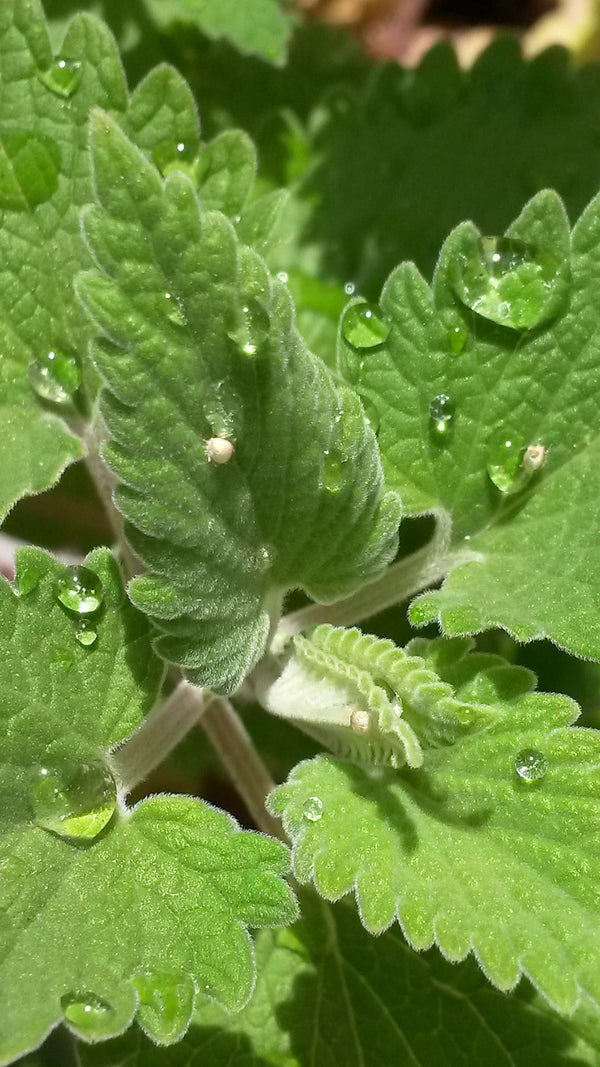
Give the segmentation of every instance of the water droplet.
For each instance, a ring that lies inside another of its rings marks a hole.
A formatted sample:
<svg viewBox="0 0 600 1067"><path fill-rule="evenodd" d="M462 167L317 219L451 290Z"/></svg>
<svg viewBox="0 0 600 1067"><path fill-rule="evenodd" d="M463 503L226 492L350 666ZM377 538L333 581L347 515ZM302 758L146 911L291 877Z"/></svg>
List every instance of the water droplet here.
<svg viewBox="0 0 600 1067"><path fill-rule="evenodd" d="M452 353L458 355L463 351L468 336L467 331L463 324L457 324L450 329L448 334L449 344Z"/></svg>
<svg viewBox="0 0 600 1067"><path fill-rule="evenodd" d="M77 622L75 632L75 636L78 642L85 647L88 647L95 643L97 639L97 632L93 624L88 620L84 618Z"/></svg>
<svg viewBox="0 0 600 1067"><path fill-rule="evenodd" d="M320 798L316 796L310 796L305 802L302 809L304 818L312 822L320 821L323 811L323 804Z"/></svg>
<svg viewBox="0 0 600 1067"><path fill-rule="evenodd" d="M351 296L354 295L356 287L354 281L348 280L344 285L344 291L347 296Z"/></svg>
<svg viewBox="0 0 600 1067"><path fill-rule="evenodd" d="M324 466L322 483L324 489L331 493L337 494L342 488L345 482L344 465L344 461L340 454L335 450L326 450L324 454L325 459Z"/></svg>
<svg viewBox="0 0 600 1067"><path fill-rule="evenodd" d="M245 355L255 356L268 337L270 325L269 314L256 298L249 297L244 299L236 314L232 329L228 331L228 335L238 346Z"/></svg>
<svg viewBox="0 0 600 1067"><path fill-rule="evenodd" d="M66 354L55 349L48 352L41 358L30 361L28 368L28 376L31 387L38 396L45 400L60 404L69 403L80 384L81 380L80 370L75 357Z"/></svg>
<svg viewBox="0 0 600 1067"><path fill-rule="evenodd" d="M548 769L548 761L544 754L538 750L534 749L524 749L517 754L514 762L515 770L518 776L525 781L529 782L538 781L545 777Z"/></svg>
<svg viewBox="0 0 600 1067"><path fill-rule="evenodd" d="M17 585L19 596L25 596L32 592L38 586L41 574L36 568L28 568L17 573Z"/></svg>
<svg viewBox="0 0 600 1067"><path fill-rule="evenodd" d="M85 1037L93 1038L107 1032L110 1028L115 1015L114 1010L108 1002L90 992L85 992L80 994L71 993L64 995L61 999L61 1005L65 1020L70 1023Z"/></svg>
<svg viewBox="0 0 600 1067"><path fill-rule="evenodd" d="M276 276L278 280L284 284L287 284L289 279L287 271L279 271Z"/></svg>
<svg viewBox="0 0 600 1067"><path fill-rule="evenodd" d="M235 450L234 445L229 439L220 437L213 437L205 441L205 450L209 462L214 462L221 465L229 462L233 456Z"/></svg>
<svg viewBox="0 0 600 1067"><path fill-rule="evenodd" d="M355 732L360 733L368 733L372 725L372 721L370 713L363 709L356 709L351 713L350 720L350 725Z"/></svg>
<svg viewBox="0 0 600 1067"><path fill-rule="evenodd" d="M442 438L448 435L455 412L455 404L448 394L440 393L431 400L429 407L429 412L432 429L436 437Z"/></svg>
<svg viewBox="0 0 600 1067"><path fill-rule="evenodd" d="M519 491L528 480L530 475L525 469L523 465L525 450L525 440L518 434L508 433L504 431L492 442L488 455L487 472L490 479L499 491L508 495Z"/></svg>
<svg viewBox="0 0 600 1067"><path fill-rule="evenodd" d="M64 607L80 615L93 613L99 609L103 600L103 591L102 584L98 576L91 570L82 566L72 566L65 569L56 581L55 589L56 597Z"/></svg>
<svg viewBox="0 0 600 1067"><path fill-rule="evenodd" d="M195 990L192 978L188 975L177 975L159 971L149 970L135 976L133 983L139 996L138 1018L143 1029L156 1041L161 1044L167 1044L179 1040L187 1030L192 1014Z"/></svg>
<svg viewBox="0 0 600 1067"><path fill-rule="evenodd" d="M27 211L49 199L58 188L58 176L61 164L61 152L58 144L50 138L25 132L13 133L0 133L0 208L13 211Z"/></svg>
<svg viewBox="0 0 600 1067"><path fill-rule="evenodd" d="M391 326L383 316L379 308L375 305L364 302L351 305L343 314L341 326L342 334L346 342L354 348L362 350L371 350L381 347L386 341L390 333Z"/></svg>
<svg viewBox="0 0 600 1067"><path fill-rule="evenodd" d="M500 325L519 330L532 329L556 315L567 294L568 280L568 267L549 254L521 241L509 238L484 237L473 243L470 254L461 256L455 266L453 281L455 290L463 303L481 316Z"/></svg>
<svg viewBox="0 0 600 1067"><path fill-rule="evenodd" d="M109 822L116 808L116 786L108 768L101 762L74 764L65 762L60 765L39 766L33 774L29 797L35 824L42 828L54 832L66 840L81 841L94 839Z"/></svg>
<svg viewBox="0 0 600 1067"><path fill-rule="evenodd" d="M169 292L165 292L164 297L164 303L166 316L174 325L181 326L186 326L186 318L176 297Z"/></svg>
<svg viewBox="0 0 600 1067"><path fill-rule="evenodd" d="M37 72L39 78L45 86L57 95L66 98L70 97L76 90L81 80L82 66L78 60L57 56L47 70L41 70Z"/></svg>
<svg viewBox="0 0 600 1067"><path fill-rule="evenodd" d="M181 170L192 175L193 167L197 154L197 145L193 143L188 144L181 140L164 139L153 148L151 155L153 161L164 177L176 170Z"/></svg>

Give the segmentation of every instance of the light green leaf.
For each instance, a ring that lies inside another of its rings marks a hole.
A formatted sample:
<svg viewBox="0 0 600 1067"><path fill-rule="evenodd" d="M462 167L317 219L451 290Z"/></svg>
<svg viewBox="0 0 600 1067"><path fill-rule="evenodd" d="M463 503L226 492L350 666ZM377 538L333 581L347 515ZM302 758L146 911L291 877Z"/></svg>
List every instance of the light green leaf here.
<svg viewBox="0 0 600 1067"><path fill-rule="evenodd" d="M520 260L515 272L488 281L491 304L483 306L479 236L472 224L463 224L447 239L437 268L433 293L411 263L394 270L381 297L381 310L390 331L384 344L363 353L347 342L350 308L342 319L339 359L347 377L354 381L376 426L388 485L401 493L406 510L413 513L434 512L442 535L441 555L451 548L447 571L453 571L441 590L416 601L410 616L416 624L438 619L448 635L501 626L522 641L545 636L578 655L600 658L599 569L594 543L600 516L600 491L595 391L599 368L597 337L600 328L595 299L600 241L600 200L594 200L570 235L561 200L549 190L532 199L507 232L508 240L495 245L497 255ZM452 569L453 548L472 550L471 561ZM514 314L525 316L520 328L515 328ZM522 272L531 274L531 282L521 283Z"/></svg>
<svg viewBox="0 0 600 1067"><path fill-rule="evenodd" d="M287 922L296 912L289 890L279 878L287 866L286 849L264 836L240 832L231 817L189 797L153 797L128 810L111 774L110 748L130 732L153 702L163 671L150 649L147 620L131 607L122 589L117 566L108 552L100 549L88 558L87 590L95 575L104 583L101 609L85 617L94 620L97 639L87 648L76 639L77 615L63 608L56 595L65 596L63 568L38 550L24 550L18 559L17 593L4 581L0 587L0 672L2 737L0 775L2 822L0 828L0 1064L32 1050L61 1019L88 1041L121 1033L137 1010L145 1027L166 1042L186 1031L196 983L231 1009L242 1007L254 982L253 954L246 927ZM179 1016L171 1026L146 1007L149 986L179 986L191 987L190 999L176 999Z"/></svg>
<svg viewBox="0 0 600 1067"><path fill-rule="evenodd" d="M354 890L363 924L374 934L383 931L397 918L408 941L419 950L436 943L446 958L456 962L472 952L487 976L501 990L513 989L522 973L561 1011L572 1011L583 991L600 1000L600 962L596 937L599 848L596 827L600 789L597 770L600 759L600 737L595 731L571 728L578 709L567 697L525 692L516 698L492 700L493 721L443 747L425 747L422 769L371 773L324 756L298 765L287 783L274 791L269 807L281 817L294 846L294 872L301 882L313 880L320 894L334 900ZM456 698L469 705L464 696L526 689L527 674L499 674L501 663L475 659L475 670L457 665ZM465 645L456 643L440 677L453 676L448 661L465 656ZM437 654L438 669L445 660Z"/></svg>
<svg viewBox="0 0 600 1067"><path fill-rule="evenodd" d="M510 998L492 989L472 961L453 967L434 952L417 955L404 942L398 930L390 929L375 941L368 939L349 907L320 905L303 893L303 920L291 930L261 932L257 938L258 982L251 1001L239 1015L228 1015L215 1005L200 1005L186 1039L185 1063L192 1067L306 1067L309 1063L325 1067L380 1067L384 1064L409 1064L413 1067L454 1067L480 1063L490 1067L561 1067L597 1064L600 1047L599 1013L587 1002L569 1019L558 1018L525 981ZM109 1044L79 1047L82 1067L165 1067L174 1062L173 1051L154 1048L139 1032L134 1030Z"/></svg>
<svg viewBox="0 0 600 1067"><path fill-rule="evenodd" d="M128 537L150 572L131 583L133 602L154 617L164 632L156 648L213 689L235 689L263 652L271 621L287 588L301 585L314 599L332 600L375 576L394 553L399 512L396 494L384 494L376 443L353 392L337 389L328 370L309 352L294 328L292 304L285 286L270 277L258 255L239 245L230 222L220 213L201 214L193 186L185 175L175 172L163 184L156 171L105 115L97 114L94 125L95 177L100 207L85 213L85 231L102 273L89 273L79 278L79 293L107 339L96 347L96 362L108 385L101 405L111 438L105 456L121 482L115 499L129 524Z"/></svg>
<svg viewBox="0 0 600 1067"><path fill-rule="evenodd" d="M285 61L288 41L292 25L292 21L282 0L246 0L242 3L237 0L145 0L149 13L160 27L166 28L179 23L193 26L210 37L227 39L243 52L252 53L279 65Z"/></svg>

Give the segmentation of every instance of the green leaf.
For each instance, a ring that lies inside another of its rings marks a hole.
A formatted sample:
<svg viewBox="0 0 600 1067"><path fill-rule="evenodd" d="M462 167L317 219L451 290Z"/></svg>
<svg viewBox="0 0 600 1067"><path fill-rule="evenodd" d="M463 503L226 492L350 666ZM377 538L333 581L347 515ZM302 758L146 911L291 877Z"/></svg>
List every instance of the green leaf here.
<svg viewBox="0 0 600 1067"><path fill-rule="evenodd" d="M332 900L354 890L363 924L374 934L383 931L397 918L410 945L420 950L436 943L446 958L456 962L472 952L487 976L499 989L510 990L525 973L556 1008L567 1013L575 1007L583 990L597 1001L600 994L600 962L596 937L598 862L596 819L600 789L597 772L600 739L596 731L572 728L577 706L566 697L526 692L512 699L493 698L493 693L523 691L530 682L520 668L511 679L511 668L498 658L460 665L467 647L459 640L444 661L458 660L456 697L468 707L475 693L491 702L492 721L445 746L425 747L422 769L371 773L324 756L298 765L288 781L271 795L270 810L281 817L294 846L294 872L301 882L313 880L319 893ZM445 666L439 677L453 676ZM437 655L437 667L443 668L444 658ZM424 641L416 646L424 654Z"/></svg>
<svg viewBox="0 0 600 1067"><path fill-rule="evenodd" d="M383 1064L408 1063L417 1067L460 1067L481 1062L492 1067L559 1067L597 1063L600 1041L598 1012L587 1002L569 1019L558 1018L528 984L523 983L511 998L492 989L471 960L453 968L436 953L417 955L406 945L397 929L387 930L376 942L367 938L350 909L342 905L332 908L302 894L304 919L291 930L260 932L256 942L259 976L252 1000L240 1014L229 1016L215 1005L200 1006L186 1039L186 1062L202 1063L203 1067L282 1067L304 1067L312 1063L327 1067L344 1063L351 1067L379 1067ZM82 1067L165 1067L174 1062L172 1052L154 1047L134 1029L121 1038L107 1044L79 1047Z"/></svg>
<svg viewBox="0 0 600 1067"><path fill-rule="evenodd" d="M600 220L600 200L595 199L576 225L571 239L562 202L549 190L533 198L496 248L499 256L517 256L521 265L488 287L494 300L479 313L466 304L482 302L481 254L488 254L472 224L463 224L446 240L431 291L413 264L404 264L391 274L380 301L390 332L384 344L361 355L345 338L347 319L343 318L338 357L347 378L353 380L376 427L388 486L400 492L407 512L436 514L441 538L440 557L449 551L446 572L452 571L443 588L414 602L410 616L415 625L437 619L447 634L470 633L500 625L520 640L546 636L577 655L600 658L600 623L596 605L600 575L593 534L600 522L595 385L598 374L596 293ZM471 550L470 561L453 569L452 549ZM515 328L513 314L523 315L531 328ZM509 297L494 289L495 284L509 285ZM522 271L531 275L531 282L520 281ZM553 278L543 282L548 263ZM558 303L543 304L555 295Z"/></svg>
<svg viewBox="0 0 600 1067"><path fill-rule="evenodd" d="M280 66L286 59L287 46L292 26L292 21L282 0L244 0L243 4L236 0L144 0L151 16L162 29L178 23L193 26L210 37L227 39L241 51L255 54Z"/></svg>
<svg viewBox="0 0 600 1067"><path fill-rule="evenodd" d="M86 564L103 583L103 603L93 617L98 638L87 648L76 640L74 613L62 607L64 569L39 550L23 550L18 559L17 584L20 596L4 581L0 587L2 726L0 865L2 871L0 941L0 1063L33 1049L61 1019L88 1041L121 1033L137 1011L145 1028L165 1042L181 1036L189 1022L195 982L230 1009L239 1009L250 994L254 979L253 953L245 927L287 922L296 912L290 893L279 877L288 867L283 845L256 834L240 832L231 817L189 797L156 796L127 810L111 774L110 748L131 732L154 701L164 669L150 651L147 621L127 602L113 558L103 549L92 554ZM178 1018L166 1020L147 1008L150 988L187 988L192 989L188 999L175 997Z"/></svg>
<svg viewBox="0 0 600 1067"><path fill-rule="evenodd" d="M132 581L132 600L155 619L165 634L156 644L161 655L183 665L192 676L215 689L233 690L263 653L270 625L287 587L302 586L314 599L332 600L375 576L394 553L399 512L396 494L384 494L376 443L353 392L337 389L329 372L307 349L294 328L292 306L285 286L270 277L258 255L239 245L230 222L220 213L201 213L190 179L177 172L164 181L107 116L96 114L93 141L98 208L85 213L86 234L102 272L80 276L79 294L106 337L96 348L96 362L107 383L101 406L111 438L105 456L120 481L115 500L129 523L128 538L151 572Z"/></svg>

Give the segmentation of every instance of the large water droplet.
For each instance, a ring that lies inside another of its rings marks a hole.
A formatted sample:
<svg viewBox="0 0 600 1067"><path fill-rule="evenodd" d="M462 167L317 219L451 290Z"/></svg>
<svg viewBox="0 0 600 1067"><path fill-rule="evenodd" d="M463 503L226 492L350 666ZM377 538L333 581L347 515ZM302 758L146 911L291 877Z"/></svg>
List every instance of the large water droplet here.
<svg viewBox="0 0 600 1067"><path fill-rule="evenodd" d="M232 327L228 332L228 336L234 341L245 355L252 356L256 355L268 337L270 322L268 313L258 300L248 296L237 310Z"/></svg>
<svg viewBox="0 0 600 1067"><path fill-rule="evenodd" d="M76 90L81 79L81 62L58 55L47 70L38 70L38 77L46 87L59 96L66 98L70 97Z"/></svg>
<svg viewBox="0 0 600 1067"><path fill-rule="evenodd" d="M455 412L455 404L449 395L444 393L440 393L431 400L429 407L429 412L432 430L435 436L441 439L448 435Z"/></svg>
<svg viewBox="0 0 600 1067"><path fill-rule="evenodd" d="M464 304L481 316L500 325L519 330L531 329L557 315L568 291L568 268L553 256L521 241L510 238L485 237L474 243L470 254L461 256L455 266L453 282L456 293Z"/></svg>
<svg viewBox="0 0 600 1067"><path fill-rule="evenodd" d="M538 781L545 777L548 769L548 761L544 754L538 750L534 749L523 749L516 755L514 763L516 773L523 780L529 782Z"/></svg>
<svg viewBox="0 0 600 1067"><path fill-rule="evenodd" d="M76 625L75 632L75 636L78 642L85 647L89 647L94 644L97 639L97 631L94 625L89 620L82 618Z"/></svg>
<svg viewBox="0 0 600 1067"><path fill-rule="evenodd" d="M108 769L103 763L65 764L40 766L33 773L29 797L35 823L42 828L53 832L67 840L79 841L92 840L103 830L113 816L116 806L116 785Z"/></svg>
<svg viewBox="0 0 600 1067"><path fill-rule="evenodd" d="M138 993L139 1003L137 1013L140 1024L149 1035L160 1044L170 1044L180 1039L187 1030L192 1013L195 989L190 975L177 975L159 971L149 970L135 976L133 983Z"/></svg>
<svg viewBox="0 0 600 1067"><path fill-rule="evenodd" d="M60 404L69 403L80 384L81 380L80 370L75 357L54 349L46 353L43 357L30 361L28 368L28 376L31 387L38 396L45 400Z"/></svg>
<svg viewBox="0 0 600 1067"><path fill-rule="evenodd" d="M61 1005L65 1020L73 1025L83 1036L91 1038L106 1033L109 1029L115 1014L111 1004L90 992L79 993L71 993L64 995L61 999Z"/></svg>
<svg viewBox="0 0 600 1067"><path fill-rule="evenodd" d="M0 133L0 208L13 211L27 211L49 199L58 188L58 178L61 162L61 152L57 143L50 138L25 132L13 133Z"/></svg>
<svg viewBox="0 0 600 1067"><path fill-rule="evenodd" d="M72 566L65 569L58 578L55 585L56 597L64 607L80 615L91 614L99 609L103 600L103 589L101 580L91 569L81 566Z"/></svg>
<svg viewBox="0 0 600 1067"><path fill-rule="evenodd" d="M323 803L319 797L315 796L310 796L305 802L302 809L304 818L312 822L320 821L323 811Z"/></svg>
<svg viewBox="0 0 600 1067"><path fill-rule="evenodd" d="M519 491L527 481L530 476L523 466L523 459L525 451L525 440L518 434L503 432L491 443L488 455L487 472L494 485L504 494L508 495Z"/></svg>
<svg viewBox="0 0 600 1067"><path fill-rule="evenodd" d="M341 326L342 334L346 342L354 348L360 350L369 350L376 349L384 345L389 336L391 328L390 324L383 316L378 306L364 302L352 304L343 314Z"/></svg>

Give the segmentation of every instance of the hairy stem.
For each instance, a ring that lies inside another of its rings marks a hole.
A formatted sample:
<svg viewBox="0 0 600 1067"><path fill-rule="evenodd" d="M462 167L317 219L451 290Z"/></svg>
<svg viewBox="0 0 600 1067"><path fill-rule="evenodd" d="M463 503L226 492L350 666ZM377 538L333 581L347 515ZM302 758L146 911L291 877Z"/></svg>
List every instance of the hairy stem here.
<svg viewBox="0 0 600 1067"><path fill-rule="evenodd" d="M253 744L236 710L226 698L214 697L206 706L202 720L203 727L230 776L233 784L240 794L256 826L265 833L286 840L280 823L265 810L265 799L274 787L274 783Z"/></svg>
<svg viewBox="0 0 600 1067"><path fill-rule="evenodd" d="M138 784L148 777L152 770L160 764L171 751L201 719L206 712L206 705L203 690L182 679L165 701L152 712L135 733L112 752L112 766L123 793L128 793Z"/></svg>
<svg viewBox="0 0 600 1067"><path fill-rule="evenodd" d="M84 438L87 448L86 464L95 484L114 534L120 552L123 568L129 578L142 572L143 568L141 562L132 550L125 537L123 518L114 501L114 491L116 479L103 460L100 453L100 449L104 436L101 426L100 418L97 414L94 419L85 429Z"/></svg>
<svg viewBox="0 0 600 1067"><path fill-rule="evenodd" d="M360 588L354 595L330 605L312 604L283 617L278 628L276 640L296 634L311 626L324 623L340 626L351 626L387 608L400 603L443 578L459 564L480 559L480 554L468 549L459 549L452 551L441 551L440 540L436 537L427 545L410 556L391 565L378 580Z"/></svg>

